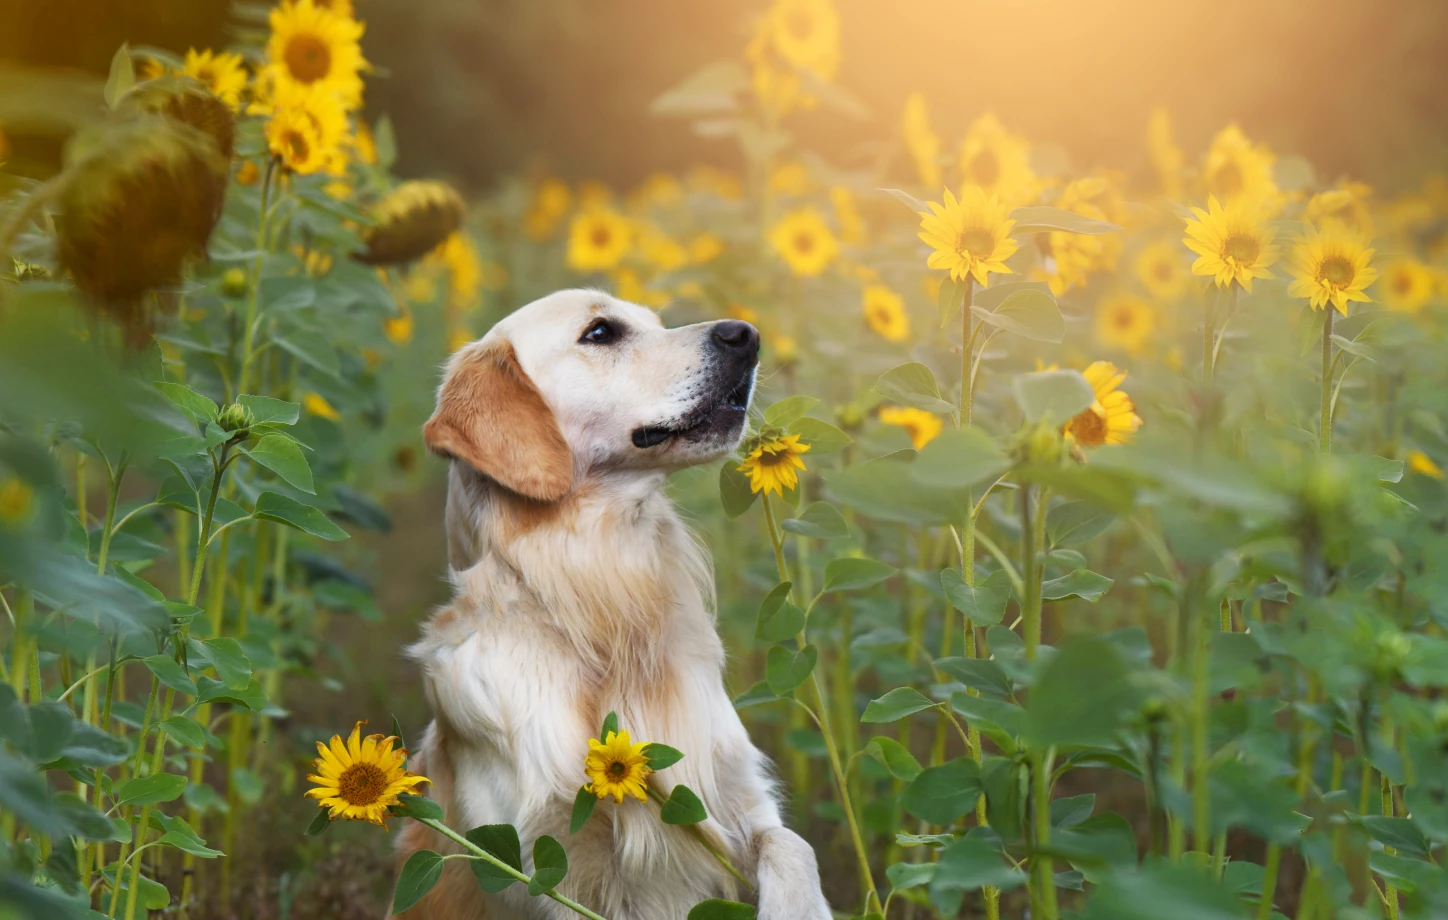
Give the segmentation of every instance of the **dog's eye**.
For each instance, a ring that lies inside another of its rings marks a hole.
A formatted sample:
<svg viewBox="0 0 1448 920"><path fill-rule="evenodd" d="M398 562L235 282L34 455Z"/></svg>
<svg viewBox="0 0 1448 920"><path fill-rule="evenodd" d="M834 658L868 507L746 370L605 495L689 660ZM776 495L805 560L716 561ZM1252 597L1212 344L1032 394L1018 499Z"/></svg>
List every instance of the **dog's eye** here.
<svg viewBox="0 0 1448 920"><path fill-rule="evenodd" d="M583 343L598 345L606 345L617 341L621 336L622 329L606 319L596 319L584 331L579 341Z"/></svg>

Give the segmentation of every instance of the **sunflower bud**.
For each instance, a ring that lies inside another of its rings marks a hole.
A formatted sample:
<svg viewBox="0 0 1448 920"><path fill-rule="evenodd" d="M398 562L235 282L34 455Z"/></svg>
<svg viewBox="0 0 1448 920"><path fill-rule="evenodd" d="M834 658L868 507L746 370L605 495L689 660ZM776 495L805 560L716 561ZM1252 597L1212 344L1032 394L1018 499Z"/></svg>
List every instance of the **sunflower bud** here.
<svg viewBox="0 0 1448 920"><path fill-rule="evenodd" d="M857 403L852 402L838 406L835 411L836 421L839 427L844 431L851 432L859 430L865 420L865 409Z"/></svg>
<svg viewBox="0 0 1448 920"><path fill-rule="evenodd" d="M230 298L240 298L246 295L249 289L249 279L246 271L240 268L232 268L223 273L220 280L220 288L223 295Z"/></svg>
<svg viewBox="0 0 1448 920"><path fill-rule="evenodd" d="M141 296L150 289L179 281L187 259L203 253L223 203L226 164L207 135L174 119L146 116L103 127L98 133L82 138L76 149L83 153L68 169L59 198L57 221L58 259L88 296L136 331L147 327L141 312Z"/></svg>
<svg viewBox="0 0 1448 920"><path fill-rule="evenodd" d="M232 403L223 408L217 417L217 424L223 430L232 434L234 440L245 440L249 435L250 429L255 423L255 417L253 411L247 406L237 403Z"/></svg>
<svg viewBox="0 0 1448 920"><path fill-rule="evenodd" d="M147 114L161 115L195 128L210 137L223 158L229 162L234 152L235 116L231 108L196 80L182 76L168 76L138 84L124 95L117 104L117 113L128 117Z"/></svg>
<svg viewBox="0 0 1448 920"><path fill-rule="evenodd" d="M459 192L442 182L414 180L403 183L381 200L376 209L376 223L364 232L365 250L352 256L359 262L372 265L401 265L412 261L433 250L461 226L465 213L465 207Z"/></svg>
<svg viewBox="0 0 1448 920"><path fill-rule="evenodd" d="M1386 629L1377 635L1374 644L1373 669L1374 675L1381 683L1393 683L1400 679L1401 668L1406 664L1412 650L1412 642L1408 636L1394 629Z"/></svg>
<svg viewBox="0 0 1448 920"><path fill-rule="evenodd" d="M1060 430L1057 426L1042 422L1027 425L1017 432L1011 452L1018 462L1035 465L1048 466L1057 466L1067 454L1065 443Z"/></svg>

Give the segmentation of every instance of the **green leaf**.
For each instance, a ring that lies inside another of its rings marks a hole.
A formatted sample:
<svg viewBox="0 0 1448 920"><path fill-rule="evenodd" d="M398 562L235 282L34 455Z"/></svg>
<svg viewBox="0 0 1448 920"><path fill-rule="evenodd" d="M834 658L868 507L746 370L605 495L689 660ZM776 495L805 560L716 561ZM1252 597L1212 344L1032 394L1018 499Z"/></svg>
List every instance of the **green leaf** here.
<svg viewBox="0 0 1448 920"><path fill-rule="evenodd" d="M308 836L319 836L323 833L330 827L332 822L327 808L319 808L317 813L306 829L305 834Z"/></svg>
<svg viewBox="0 0 1448 920"><path fill-rule="evenodd" d="M271 341L305 363L331 377L340 378L341 374L340 364L336 350L326 337L320 333L305 329L295 327L274 334Z"/></svg>
<svg viewBox="0 0 1448 920"><path fill-rule="evenodd" d="M1068 574L1042 583L1041 590L1042 600L1047 602L1063 600L1072 597L1079 597L1094 604L1114 584L1114 580L1085 569L1077 569Z"/></svg>
<svg viewBox="0 0 1448 920"><path fill-rule="evenodd" d="M914 524L959 523L970 511L970 496L967 488L949 489L924 484L915 479L912 464L901 459L901 453L891 455L825 474L824 478L832 499L877 520Z"/></svg>
<svg viewBox="0 0 1448 920"><path fill-rule="evenodd" d="M849 527L840 511L828 502L814 502L797 517L784 520L781 525L784 531L800 536L828 540L841 539L849 536Z"/></svg>
<svg viewBox="0 0 1448 920"><path fill-rule="evenodd" d="M1374 363L1381 363L1383 359L1383 354L1376 349L1362 342L1350 340L1340 335L1333 334L1330 339L1343 351L1356 357L1368 360Z"/></svg>
<svg viewBox="0 0 1448 920"><path fill-rule="evenodd" d="M957 657L938 658L934 663L934 667L950 677L960 682L970 689L1002 698L1010 697L1014 691L1014 684L995 660Z"/></svg>
<svg viewBox="0 0 1448 920"><path fill-rule="evenodd" d="M219 406L209 398L181 384L166 382L158 382L153 384L173 403L199 422L216 421L219 414Z"/></svg>
<svg viewBox="0 0 1448 920"><path fill-rule="evenodd" d="M1050 285L1045 282L1002 282L998 281L989 287L976 289L973 299L973 305L978 306L988 311L995 311L1011 296L1022 291L1035 291L1051 295Z"/></svg>
<svg viewBox="0 0 1448 920"><path fill-rule="evenodd" d="M649 105L651 115L663 117L692 117L730 112L737 107L736 97L749 89L749 76L742 66L734 61L722 60L708 64L656 97Z"/></svg>
<svg viewBox="0 0 1448 920"><path fill-rule="evenodd" d="M973 809L982 791L979 765L967 757L960 757L940 765L923 770L903 791L900 801L901 805L908 813L933 825L948 826Z"/></svg>
<svg viewBox="0 0 1448 920"><path fill-rule="evenodd" d="M597 796L584 785L580 787L574 802L570 819L570 834L576 834L587 822L594 810L599 800Z"/></svg>
<svg viewBox="0 0 1448 920"><path fill-rule="evenodd" d="M142 661L162 685L190 696L198 695L196 683L174 659L166 655L155 655Z"/></svg>
<svg viewBox="0 0 1448 920"><path fill-rule="evenodd" d="M1375 456L1371 456L1369 460L1375 471L1378 481L1389 483L1397 483L1401 481L1404 474L1405 464L1403 460L1396 460Z"/></svg>
<svg viewBox="0 0 1448 920"><path fill-rule="evenodd" d="M1002 570L995 571L975 586L966 584L960 570L953 568L941 570L940 578L942 587L950 604L969 619L973 625L986 627L1000 623L1003 619L1007 602L1011 594L1011 584L1008 575Z"/></svg>
<svg viewBox="0 0 1448 920"><path fill-rule="evenodd" d="M398 803L392 807L392 813L400 817L407 817L418 819L444 820L444 809L440 804L424 796L407 793L398 795Z"/></svg>
<svg viewBox="0 0 1448 920"><path fill-rule="evenodd" d="M482 825L463 834L467 840L497 859L521 873L522 869L521 843L516 830L511 824ZM469 860L469 865L481 888L490 893L499 893L519 880L482 859Z"/></svg>
<svg viewBox="0 0 1448 920"><path fill-rule="evenodd" d="M972 307L972 314L987 324L1034 341L1060 343L1065 337L1065 323L1057 302L1049 293L1033 289L1021 289L1013 292L993 311L977 305Z"/></svg>
<svg viewBox="0 0 1448 920"><path fill-rule="evenodd" d="M774 643L784 641L799 634L806 622L805 613L788 600L788 595L793 583L783 582L770 591L762 601L758 613L755 634L757 640Z"/></svg>
<svg viewBox="0 0 1448 920"><path fill-rule="evenodd" d="M933 373L926 365L918 363L907 363L887 371L877 380L874 389L878 394L907 406L935 413L949 413L955 410L955 405L943 399Z"/></svg>
<svg viewBox="0 0 1448 920"><path fill-rule="evenodd" d="M776 645L770 648L766 657L766 680L771 691L780 696L786 696L808 679L818 661L818 649L811 644L798 651L792 651L782 646Z"/></svg>
<svg viewBox="0 0 1448 920"><path fill-rule="evenodd" d="M227 637L220 637L199 643L204 649L204 653L215 669L219 678L229 687L241 687L246 685L252 674L251 664L237 640Z"/></svg>
<svg viewBox="0 0 1448 920"><path fill-rule="evenodd" d="M307 493L314 493L313 477L311 469L300 448L291 438L276 434L269 434L262 437L251 448L243 448L242 452L261 465L269 469L290 485Z"/></svg>
<svg viewBox="0 0 1448 920"><path fill-rule="evenodd" d="M1087 542L1102 533L1114 522L1116 515L1109 510L1084 501L1071 501L1057 504L1048 510L1046 526L1051 547L1075 545Z"/></svg>
<svg viewBox="0 0 1448 920"><path fill-rule="evenodd" d="M175 831L168 831L161 836L157 842L163 845L169 845L189 854L202 858L211 859L226 855L221 851L209 848L196 837Z"/></svg>
<svg viewBox="0 0 1448 920"><path fill-rule="evenodd" d="M242 394L235 401L251 410L256 425L269 425L292 426L298 421L300 413L300 404L260 395Z"/></svg>
<svg viewBox="0 0 1448 920"><path fill-rule="evenodd" d="M443 857L437 853L429 850L420 850L413 853L404 865L396 883L392 914L399 914L414 906L431 891L440 879L443 871L444 861Z"/></svg>
<svg viewBox="0 0 1448 920"><path fill-rule="evenodd" d="M1375 839L1386 846L1394 848L1401 854L1408 854L1421 857L1428 857L1431 845L1428 839L1411 819L1378 815L1369 815L1361 818L1359 822L1366 832Z"/></svg>
<svg viewBox="0 0 1448 920"><path fill-rule="evenodd" d="M133 778L118 785L114 790L114 805L132 804L143 805L174 801L182 795L187 785L187 777L170 774L160 773L149 776Z"/></svg>
<svg viewBox="0 0 1448 920"><path fill-rule="evenodd" d="M910 782L920 775L922 768L917 759L902 745L893 739L883 736L874 736L864 749L864 753L872 757L884 766L895 778Z"/></svg>
<svg viewBox="0 0 1448 920"><path fill-rule="evenodd" d="M911 195L901 190L892 188L880 188L879 191L885 192L910 209L918 215L925 215L933 213L928 205Z"/></svg>
<svg viewBox="0 0 1448 920"><path fill-rule="evenodd" d="M609 733L617 734L619 730L619 720L616 711L610 711L605 717L602 723L599 735L600 742L607 743Z"/></svg>
<svg viewBox="0 0 1448 920"><path fill-rule="evenodd" d="M767 681L762 680L757 682L734 698L733 705L736 710L740 710L761 704L780 701L781 697L769 688Z"/></svg>
<svg viewBox="0 0 1448 920"><path fill-rule="evenodd" d="M967 427L944 432L925 446L911 467L911 472L917 481L928 486L951 488L969 487L996 478L1010 466L1011 460L990 436L979 428Z"/></svg>
<svg viewBox="0 0 1448 920"><path fill-rule="evenodd" d="M123 43L112 57L107 80L104 86L103 97L108 107L114 109L125 94L135 86L136 80L133 60L127 43Z"/></svg>
<svg viewBox="0 0 1448 920"><path fill-rule="evenodd" d="M1026 419L1032 422L1044 420L1050 423L1063 424L1093 404L1095 397L1094 389L1079 371L1071 370L1053 370L1015 376L1012 383L1017 403Z"/></svg>
<svg viewBox="0 0 1448 920"><path fill-rule="evenodd" d="M681 784L675 786L668 799L661 806L661 817L664 823L672 825L691 825L704 821L707 817L707 813L702 802L694 792L687 786Z"/></svg>
<svg viewBox="0 0 1448 920"><path fill-rule="evenodd" d="M348 534L334 523L321 511L279 493L264 492L257 499L255 517L280 523L328 541L340 541L348 538Z"/></svg>
<svg viewBox="0 0 1448 920"><path fill-rule="evenodd" d="M254 712L259 712L266 707L268 699L264 690L255 678L248 679L242 686L228 686L225 682L202 676L197 679L198 694L197 692L196 703L206 703L225 702L246 707Z"/></svg>
<svg viewBox="0 0 1448 920"><path fill-rule="evenodd" d="M1091 817L1095 803L1095 793L1090 793L1065 798L1052 800L1049 807L1050 821L1053 828L1073 827L1080 824Z"/></svg>
<svg viewBox="0 0 1448 920"><path fill-rule="evenodd" d="M1048 206L1030 206L1015 208L1009 217L1017 223L1011 230L1012 235L1057 231L1092 235L1118 231L1123 228L1109 222L1090 218L1072 211Z"/></svg>
<svg viewBox="0 0 1448 920"><path fill-rule="evenodd" d="M886 870L886 875L892 886L892 891L897 892L929 884L935 873L937 865L933 862L919 862L915 863L901 862L890 865Z"/></svg>
<svg viewBox="0 0 1448 920"><path fill-rule="evenodd" d="M798 419L788 425L787 430L789 434L799 435L802 442L810 446L810 456L816 456L838 452L854 442L849 435L827 422L808 416Z"/></svg>
<svg viewBox="0 0 1448 920"><path fill-rule="evenodd" d="M820 402L816 397L797 395L784 398L774 403L764 411L764 419L766 425L777 428L784 428L806 415L807 412Z"/></svg>
<svg viewBox="0 0 1448 920"><path fill-rule="evenodd" d="M824 576L824 592L855 590L867 588L886 580L894 575L898 570L891 566L872 559L853 557L843 557L832 561L826 565Z"/></svg>
<svg viewBox="0 0 1448 920"><path fill-rule="evenodd" d="M1244 907L1237 897L1196 867L1155 862L1139 868L1124 868L1105 877L1093 894L1081 920L1161 920L1168 917L1174 920L1242 920Z"/></svg>
<svg viewBox="0 0 1448 920"><path fill-rule="evenodd" d="M568 860L566 852L560 843L553 837L541 834L535 841L533 849L533 875L528 886L529 896L537 896L556 888L566 877L568 869Z"/></svg>
<svg viewBox="0 0 1448 920"><path fill-rule="evenodd" d="M684 758L683 752L669 746L654 742L646 745L642 754L648 759L650 768L656 772L664 769L677 763Z"/></svg>
<svg viewBox="0 0 1448 920"><path fill-rule="evenodd" d="M981 836L966 836L942 850L929 891L930 899L945 916L954 916L958 911L964 893L991 886L1000 891L1009 891L1025 883L1026 877L1022 871L1007 863L998 849Z"/></svg>
<svg viewBox="0 0 1448 920"><path fill-rule="evenodd" d="M709 899L695 905L687 915L687 920L756 920L756 908L748 904L720 899Z"/></svg>
<svg viewBox="0 0 1448 920"><path fill-rule="evenodd" d="M1069 642L1047 663L1031 690L1025 729L1025 736L1039 748L1100 745L1111 744L1116 729L1135 711L1141 693L1133 681L1131 672L1114 643L1099 637L1086 637Z"/></svg>
<svg viewBox="0 0 1448 920"><path fill-rule="evenodd" d="M965 285L947 276L942 281L937 297L937 307L941 328L945 327L961 312L965 290Z"/></svg>
<svg viewBox="0 0 1448 920"><path fill-rule="evenodd" d="M744 514L758 498L758 494L752 491L749 477L738 470L738 460L729 457L721 466L719 483L721 500L726 515L732 520Z"/></svg>
<svg viewBox="0 0 1448 920"><path fill-rule="evenodd" d="M175 739L183 745L198 751L205 749L206 745L205 731L198 723L191 719L183 716L173 716L158 723L160 729L166 732L168 736Z"/></svg>
<svg viewBox="0 0 1448 920"><path fill-rule="evenodd" d="M925 696L912 687L898 687L868 704L860 721L866 723L885 723L897 721L917 712L937 706L937 702Z"/></svg>

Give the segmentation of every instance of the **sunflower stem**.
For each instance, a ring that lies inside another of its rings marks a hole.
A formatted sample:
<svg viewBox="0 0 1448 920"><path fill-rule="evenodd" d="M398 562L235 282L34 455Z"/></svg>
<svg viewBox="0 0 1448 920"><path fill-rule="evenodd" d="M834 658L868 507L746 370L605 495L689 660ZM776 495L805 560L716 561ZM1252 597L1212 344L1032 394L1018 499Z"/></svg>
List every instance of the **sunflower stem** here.
<svg viewBox="0 0 1448 920"><path fill-rule="evenodd" d="M276 163L275 158L269 158L261 187L256 242L257 253L253 261L244 326L242 331L243 339L243 349L235 396L246 392L255 352L254 345L254 334L259 304L259 289L267 232L269 196Z"/></svg>
<svg viewBox="0 0 1448 920"><path fill-rule="evenodd" d="M1329 303L1325 308L1325 313L1321 343L1321 357L1322 361L1319 450L1321 455L1326 455L1331 451L1332 428L1332 373L1333 361L1331 341L1334 318L1334 307Z"/></svg>

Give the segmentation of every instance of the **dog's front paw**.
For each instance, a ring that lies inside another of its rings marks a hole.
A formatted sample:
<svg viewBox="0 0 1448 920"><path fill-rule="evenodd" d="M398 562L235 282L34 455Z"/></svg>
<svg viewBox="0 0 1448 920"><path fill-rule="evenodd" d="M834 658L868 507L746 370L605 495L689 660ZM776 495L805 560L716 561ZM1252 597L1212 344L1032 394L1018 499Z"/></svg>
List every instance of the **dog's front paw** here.
<svg viewBox="0 0 1448 920"><path fill-rule="evenodd" d="M822 893L816 858L812 848L798 835L782 826L761 832L758 836L758 853L757 874L759 890L758 920L831 920L831 911Z"/></svg>

